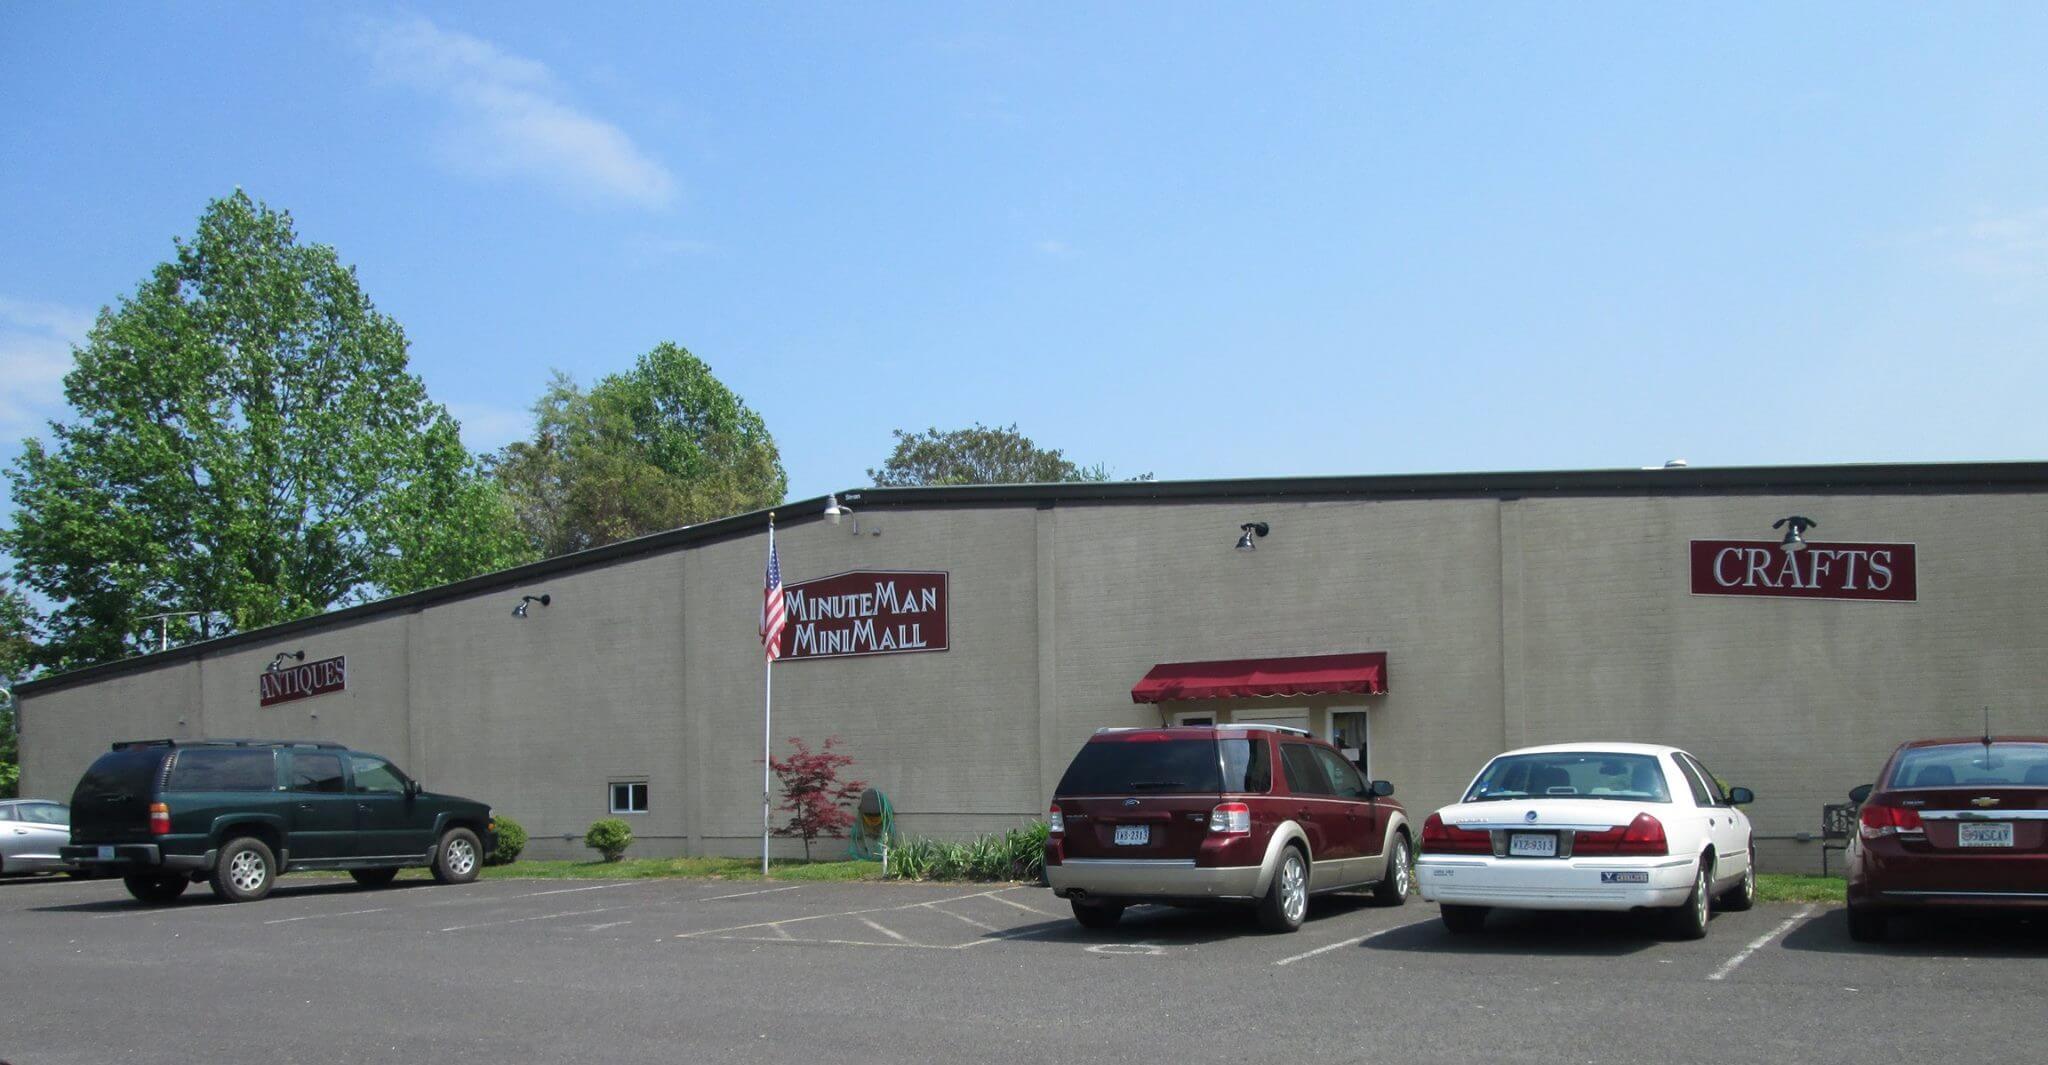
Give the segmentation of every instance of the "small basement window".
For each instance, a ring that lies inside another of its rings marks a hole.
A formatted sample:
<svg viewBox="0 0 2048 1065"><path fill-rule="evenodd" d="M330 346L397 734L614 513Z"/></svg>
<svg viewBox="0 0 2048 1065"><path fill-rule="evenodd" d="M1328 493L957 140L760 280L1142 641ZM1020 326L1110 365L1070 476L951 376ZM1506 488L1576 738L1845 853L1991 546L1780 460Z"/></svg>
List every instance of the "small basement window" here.
<svg viewBox="0 0 2048 1065"><path fill-rule="evenodd" d="M648 783L643 781L637 782L611 782L610 787L610 813L643 813L648 811Z"/></svg>

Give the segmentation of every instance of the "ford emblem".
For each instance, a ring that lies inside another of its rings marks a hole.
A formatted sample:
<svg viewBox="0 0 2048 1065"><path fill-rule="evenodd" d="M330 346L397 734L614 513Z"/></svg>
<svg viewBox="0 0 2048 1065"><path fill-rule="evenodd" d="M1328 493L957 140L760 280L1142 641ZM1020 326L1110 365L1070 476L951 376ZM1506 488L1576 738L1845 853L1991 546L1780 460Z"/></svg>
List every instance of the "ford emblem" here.
<svg viewBox="0 0 2048 1065"><path fill-rule="evenodd" d="M1538 818L1538 813L1534 810L1530 810L1525 813L1524 818L1526 822L1534 823Z"/></svg>
<svg viewBox="0 0 2048 1065"><path fill-rule="evenodd" d="M1124 802L1125 807L1134 807L1140 805L1140 800L1133 798L1127 798Z"/></svg>

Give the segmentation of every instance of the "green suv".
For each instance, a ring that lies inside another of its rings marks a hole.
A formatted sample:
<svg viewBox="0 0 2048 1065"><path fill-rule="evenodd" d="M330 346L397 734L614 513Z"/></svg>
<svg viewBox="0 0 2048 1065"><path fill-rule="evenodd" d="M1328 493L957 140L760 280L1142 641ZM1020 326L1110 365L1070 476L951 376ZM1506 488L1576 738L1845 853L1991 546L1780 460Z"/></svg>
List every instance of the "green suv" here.
<svg viewBox="0 0 2048 1065"><path fill-rule="evenodd" d="M489 806L468 799L428 793L386 759L334 743L251 740L155 740L116 743L86 771L72 797L71 845L61 848L61 858L83 871L121 876L131 895L147 903L171 902L196 881L207 880L221 900L252 901L266 896L281 872L343 869L366 888L387 885L404 866L427 866L440 883L472 882L495 840L495 826Z"/></svg>

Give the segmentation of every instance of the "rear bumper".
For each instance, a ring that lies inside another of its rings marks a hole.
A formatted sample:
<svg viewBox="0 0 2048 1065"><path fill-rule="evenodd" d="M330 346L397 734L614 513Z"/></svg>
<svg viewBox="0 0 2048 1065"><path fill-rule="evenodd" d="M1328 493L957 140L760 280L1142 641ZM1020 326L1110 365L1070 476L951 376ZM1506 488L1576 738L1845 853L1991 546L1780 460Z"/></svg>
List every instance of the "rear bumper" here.
<svg viewBox="0 0 2048 1065"><path fill-rule="evenodd" d="M1536 910L1623 910L1676 907L1690 898L1698 863L1694 858L1663 857L1636 859L1512 859L1478 855L1424 855L1416 861L1416 880L1422 898L1429 902Z"/></svg>
<svg viewBox="0 0 2048 1065"><path fill-rule="evenodd" d="M62 848L59 855L68 863L79 868L118 875L147 870L158 870L174 872L209 872L215 867L218 851L210 850L201 855L167 854L156 844L116 844L112 845L75 845Z"/></svg>
<svg viewBox="0 0 2048 1065"><path fill-rule="evenodd" d="M1045 867L1046 877L1056 896L1066 898L1081 895L1092 898L1253 900L1261 871L1260 866L1199 867L1191 860L1135 859L1070 859Z"/></svg>
<svg viewBox="0 0 2048 1065"><path fill-rule="evenodd" d="M1994 851L1930 851L1923 844L1910 848L1893 839L1859 840L1851 850L1846 899L1857 907L1903 908L1929 906L2001 907L2048 907L2048 855L2027 852L2005 853Z"/></svg>

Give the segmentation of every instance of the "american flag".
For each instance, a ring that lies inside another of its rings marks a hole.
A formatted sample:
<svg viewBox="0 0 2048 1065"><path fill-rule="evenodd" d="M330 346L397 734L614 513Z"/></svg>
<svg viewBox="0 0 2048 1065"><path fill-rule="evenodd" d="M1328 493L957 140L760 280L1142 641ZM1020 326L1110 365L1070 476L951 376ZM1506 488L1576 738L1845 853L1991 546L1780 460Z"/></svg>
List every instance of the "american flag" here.
<svg viewBox="0 0 2048 1065"><path fill-rule="evenodd" d="M769 532L769 550L760 630L766 657L770 662L779 657L781 639L786 620L784 597L775 548L772 525Z"/></svg>

